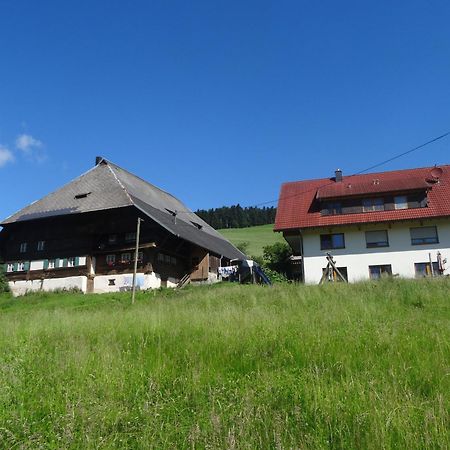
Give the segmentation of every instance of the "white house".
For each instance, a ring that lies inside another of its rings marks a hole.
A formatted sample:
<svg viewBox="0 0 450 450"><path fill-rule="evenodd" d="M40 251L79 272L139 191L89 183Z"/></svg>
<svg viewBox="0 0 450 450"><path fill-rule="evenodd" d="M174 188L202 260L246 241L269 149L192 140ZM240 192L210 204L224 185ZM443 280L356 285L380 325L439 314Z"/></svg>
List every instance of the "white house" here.
<svg viewBox="0 0 450 450"><path fill-rule="evenodd" d="M275 231L281 232L298 257L297 278L307 283L319 283L327 265L327 253L331 254L339 271L350 282L368 279L376 279L383 275L394 275L402 277L417 277L450 275L450 165L437 167L421 168L344 177L339 169L333 178L291 182L282 184L276 218Z"/></svg>

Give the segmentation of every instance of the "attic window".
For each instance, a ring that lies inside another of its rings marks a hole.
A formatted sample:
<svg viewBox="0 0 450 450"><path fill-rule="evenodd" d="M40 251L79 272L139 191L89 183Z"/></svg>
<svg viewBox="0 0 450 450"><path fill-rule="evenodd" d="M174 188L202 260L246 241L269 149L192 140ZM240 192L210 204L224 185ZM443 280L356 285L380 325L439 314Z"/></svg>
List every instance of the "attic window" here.
<svg viewBox="0 0 450 450"><path fill-rule="evenodd" d="M86 192L88 193L83 193L75 195L74 199L75 198L76 199L80 199L85 198L92 193L90 192Z"/></svg>
<svg viewBox="0 0 450 450"><path fill-rule="evenodd" d="M203 228L203 225L200 224L192 221L191 222L194 226L200 230Z"/></svg>
<svg viewBox="0 0 450 450"><path fill-rule="evenodd" d="M173 211L167 208L165 208L167 212L169 212L172 216L176 216L177 214L177 212L175 211Z"/></svg>

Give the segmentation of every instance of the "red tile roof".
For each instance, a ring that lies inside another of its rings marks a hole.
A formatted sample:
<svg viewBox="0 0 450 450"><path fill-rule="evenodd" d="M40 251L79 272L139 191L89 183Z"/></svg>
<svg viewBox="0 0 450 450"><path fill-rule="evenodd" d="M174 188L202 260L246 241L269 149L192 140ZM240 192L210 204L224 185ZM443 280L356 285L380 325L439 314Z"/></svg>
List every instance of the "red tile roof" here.
<svg viewBox="0 0 450 450"><path fill-rule="evenodd" d="M444 165L438 183L432 182L433 178L431 174L432 167L384 172L343 177L342 182L336 182L332 179L327 178L284 183L281 187L274 230L279 231L293 229L376 222L386 222L402 220L438 217L450 217L450 165ZM428 205L424 208L369 212L361 213L323 216L316 208L311 208L315 198L345 198L350 196L394 192L405 192L415 189L428 189ZM349 183L352 187L348 188Z"/></svg>

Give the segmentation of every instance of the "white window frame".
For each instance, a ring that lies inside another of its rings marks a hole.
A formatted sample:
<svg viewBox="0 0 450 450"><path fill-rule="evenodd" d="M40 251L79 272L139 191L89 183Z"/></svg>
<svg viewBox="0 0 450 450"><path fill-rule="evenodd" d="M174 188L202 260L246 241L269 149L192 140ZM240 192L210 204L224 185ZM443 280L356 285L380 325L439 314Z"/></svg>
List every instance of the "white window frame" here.
<svg viewBox="0 0 450 450"><path fill-rule="evenodd" d="M20 253L26 253L27 249L27 242L24 242L20 244Z"/></svg>
<svg viewBox="0 0 450 450"><path fill-rule="evenodd" d="M20 271L21 272L25 271L25 263L23 262L18 262L17 265L17 271Z"/></svg>
<svg viewBox="0 0 450 450"><path fill-rule="evenodd" d="M53 258L53 260L48 260L48 269L54 269L56 266L56 262Z"/></svg>
<svg viewBox="0 0 450 450"><path fill-rule="evenodd" d="M8 263L7 266L7 273L11 273L14 272L14 263Z"/></svg>
<svg viewBox="0 0 450 450"><path fill-rule="evenodd" d="M68 268L72 268L76 266L76 261L75 257L71 257L67 258L67 266Z"/></svg>

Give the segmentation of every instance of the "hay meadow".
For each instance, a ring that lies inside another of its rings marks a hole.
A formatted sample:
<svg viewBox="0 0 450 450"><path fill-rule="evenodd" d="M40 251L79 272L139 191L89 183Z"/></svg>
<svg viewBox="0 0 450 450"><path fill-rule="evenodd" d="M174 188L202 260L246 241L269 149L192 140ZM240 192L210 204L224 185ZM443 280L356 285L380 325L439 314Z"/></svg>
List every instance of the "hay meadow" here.
<svg viewBox="0 0 450 450"><path fill-rule="evenodd" d="M282 283L273 287L226 285L192 287L179 291L165 290L139 293L135 304L131 306L129 294L82 295L75 293L34 294L14 299L3 293L0 298L0 447L20 449L204 448L215 449L319 449L323 448L344 449L449 449L450 337L450 279L406 281L393 279L380 282L349 285L306 286Z"/></svg>

